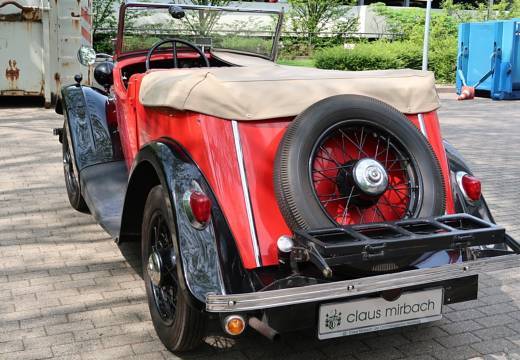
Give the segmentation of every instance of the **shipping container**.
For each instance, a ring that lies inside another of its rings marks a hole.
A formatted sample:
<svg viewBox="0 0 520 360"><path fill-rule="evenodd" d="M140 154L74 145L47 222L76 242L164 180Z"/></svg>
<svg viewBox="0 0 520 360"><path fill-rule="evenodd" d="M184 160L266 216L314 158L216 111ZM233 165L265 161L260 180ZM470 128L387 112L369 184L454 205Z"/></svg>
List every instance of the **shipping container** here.
<svg viewBox="0 0 520 360"><path fill-rule="evenodd" d="M485 94L496 100L509 99L520 99L520 19L504 20L461 24L459 27L457 71L457 90L460 95L463 86L473 87L478 93Z"/></svg>
<svg viewBox="0 0 520 360"><path fill-rule="evenodd" d="M81 45L91 46L92 42L91 29L92 25L91 14L91 0L7 0L0 3L0 65L4 71L0 79L0 96L39 96L44 98L46 106L50 106L59 94L61 85L72 83L76 74L82 74L85 83L91 83L90 69L81 66L77 60L77 51Z"/></svg>

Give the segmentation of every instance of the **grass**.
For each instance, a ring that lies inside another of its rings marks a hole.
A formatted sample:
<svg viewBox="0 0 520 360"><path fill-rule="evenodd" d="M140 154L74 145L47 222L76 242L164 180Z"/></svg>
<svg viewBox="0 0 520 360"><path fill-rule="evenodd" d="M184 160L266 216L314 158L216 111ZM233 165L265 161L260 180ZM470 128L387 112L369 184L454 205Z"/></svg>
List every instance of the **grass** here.
<svg viewBox="0 0 520 360"><path fill-rule="evenodd" d="M313 59L292 59L294 60L286 59L278 59L277 63L281 65L297 66L304 67L315 67L315 64Z"/></svg>

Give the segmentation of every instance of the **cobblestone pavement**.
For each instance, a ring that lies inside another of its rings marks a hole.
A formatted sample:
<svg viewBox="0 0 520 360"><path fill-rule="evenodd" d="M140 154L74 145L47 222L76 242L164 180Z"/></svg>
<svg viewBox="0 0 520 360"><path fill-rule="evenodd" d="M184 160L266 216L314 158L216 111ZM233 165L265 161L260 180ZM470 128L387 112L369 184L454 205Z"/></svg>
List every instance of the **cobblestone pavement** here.
<svg viewBox="0 0 520 360"><path fill-rule="evenodd" d="M131 248L123 248L123 253L90 217L73 211L67 201L61 167L60 145L51 134L51 128L60 126L62 120L51 111L32 108L0 109L0 359L114 359L118 357L150 359L177 358L165 350L156 337L149 316L135 253ZM339 358L348 359L463 359L482 356L492 358L520 358L520 273L514 270L484 275L481 279L480 299L476 301L445 307L445 319L432 324L321 342L317 341L312 331L287 335L278 343L272 344L255 334L249 334L225 351L209 345L183 358L263 359L268 358L301 359ZM441 116L444 135L465 154L474 166L475 173L483 179L485 193L498 221L507 226L512 234L520 238L519 214L520 156L518 145L520 138L520 103L482 100L461 103L444 98ZM213 344L215 337L207 340Z"/></svg>

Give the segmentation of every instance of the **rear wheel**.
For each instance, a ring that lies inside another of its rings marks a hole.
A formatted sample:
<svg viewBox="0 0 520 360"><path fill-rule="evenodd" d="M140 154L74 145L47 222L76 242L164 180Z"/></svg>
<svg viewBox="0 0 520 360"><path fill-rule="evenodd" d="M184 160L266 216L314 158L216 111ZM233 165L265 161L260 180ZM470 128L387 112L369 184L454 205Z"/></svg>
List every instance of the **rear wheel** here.
<svg viewBox="0 0 520 360"><path fill-rule="evenodd" d="M144 211L142 227L142 255L143 273L150 312L153 324L160 339L169 350L175 352L187 351L196 347L201 341L205 328L206 320L203 312L193 308L188 302L188 296L186 288L180 285L177 270L178 257L174 243L176 239L175 227L173 223L173 213L167 195L162 186L158 185L151 190L148 196Z"/></svg>
<svg viewBox="0 0 520 360"><path fill-rule="evenodd" d="M67 122L65 121L63 128L62 149L63 169L64 171L65 183L70 204L77 211L85 213L89 213L89 210L81 193L79 178L74 165L71 148L72 144L69 143Z"/></svg>

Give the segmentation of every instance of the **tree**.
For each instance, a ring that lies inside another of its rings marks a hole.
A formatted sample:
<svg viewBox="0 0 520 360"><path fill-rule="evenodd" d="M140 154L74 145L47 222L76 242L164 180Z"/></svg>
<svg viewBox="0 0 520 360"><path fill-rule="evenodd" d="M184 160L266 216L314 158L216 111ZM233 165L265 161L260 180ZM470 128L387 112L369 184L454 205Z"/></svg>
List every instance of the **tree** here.
<svg viewBox="0 0 520 360"><path fill-rule="evenodd" d="M344 6L345 0L289 0L291 8L288 14L293 31L301 33L306 38L310 51L314 46L318 38L318 34L329 26L329 28L336 28L336 22L346 14L350 8L349 6Z"/></svg>
<svg viewBox="0 0 520 360"><path fill-rule="evenodd" d="M114 29L117 25L117 21L115 15L115 9L116 1L119 2L119 0L93 0L92 5L92 32L93 36L96 36L96 32L100 29Z"/></svg>
<svg viewBox="0 0 520 360"><path fill-rule="evenodd" d="M189 10L187 13L186 19L191 29L195 35L204 36L208 36L211 31L222 14L221 12L217 11L212 11L200 10L195 13ZM229 4L231 0L192 0L183 2L195 5L210 6L225 6Z"/></svg>

